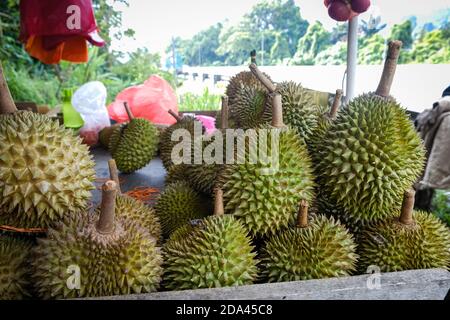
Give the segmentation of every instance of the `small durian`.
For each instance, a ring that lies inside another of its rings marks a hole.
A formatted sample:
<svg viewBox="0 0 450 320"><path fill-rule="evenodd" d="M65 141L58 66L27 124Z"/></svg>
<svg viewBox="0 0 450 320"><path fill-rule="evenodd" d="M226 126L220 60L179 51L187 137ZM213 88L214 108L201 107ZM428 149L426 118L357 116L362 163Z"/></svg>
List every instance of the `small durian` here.
<svg viewBox="0 0 450 320"><path fill-rule="evenodd" d="M231 104L230 113L231 113L229 122L235 126L229 126L232 128L241 128L245 129L257 127L262 124L270 123L271 119L271 100L267 92L267 90L257 86L242 86L237 92L232 106Z"/></svg>
<svg viewBox="0 0 450 320"><path fill-rule="evenodd" d="M233 76L229 81L225 94L228 96L230 105L233 106L238 99L238 92L244 87L249 87L258 88L264 91L266 89L257 78L251 71L242 71ZM270 77L264 73L264 74L270 81Z"/></svg>
<svg viewBox="0 0 450 320"><path fill-rule="evenodd" d="M99 133L99 141L102 146L107 149L110 150L110 148L109 144L111 140L111 138L116 129L122 126L124 126L125 125L121 123L117 123L110 126L108 126L102 129ZM112 144L117 145L117 141Z"/></svg>
<svg viewBox="0 0 450 320"><path fill-rule="evenodd" d="M107 181L103 186L102 190L103 194L101 206L95 213L81 212L76 215L70 216L60 222L53 228L49 228L48 238L38 239L38 244L33 250L33 273L32 277L36 292L41 299L58 299L123 295L152 292L158 289L162 274L162 257L155 238L134 222L123 217L115 217L117 184L113 181Z"/></svg>
<svg viewBox="0 0 450 320"><path fill-rule="evenodd" d="M186 172L186 165L184 164L178 164L180 165L175 165L168 169L167 172L165 179L165 185L167 185L176 182L182 181L189 182Z"/></svg>
<svg viewBox="0 0 450 320"><path fill-rule="evenodd" d="M262 278L270 282L276 282L293 281L348 276L356 269L357 256L356 251L356 244L352 236L347 229L332 217L328 218L319 214L308 222L308 206L306 201L302 201L298 215L296 226L283 231L269 238L263 248L261 262Z"/></svg>
<svg viewBox="0 0 450 320"><path fill-rule="evenodd" d="M83 144L81 139L55 121L44 115L27 111L18 111L10 95L9 90L0 64L0 225L7 225L19 228L45 228L64 217L87 207L95 177L94 162L87 146Z"/></svg>
<svg viewBox="0 0 450 320"><path fill-rule="evenodd" d="M165 261L164 276L164 288L176 290L225 287L252 284L257 278L257 262L255 250L251 244L251 240L246 229L240 221L229 215L224 215L223 206L222 192L218 189L215 194L215 204L214 215L203 219L194 226L190 225L182 227L175 232L163 248Z"/></svg>
<svg viewBox="0 0 450 320"><path fill-rule="evenodd" d="M413 211L415 194L414 190L408 190L405 194L399 218L392 217L370 225L363 229L359 237L359 241L360 267L363 272L370 266L378 266L382 272L392 272L406 270L420 269L443 268L448 270L450 266L450 229L433 214L421 211Z"/></svg>
<svg viewBox="0 0 450 320"><path fill-rule="evenodd" d="M123 127L120 127L116 129L110 139L110 149L112 157L115 159L118 169L124 173L131 173L140 169L147 165L153 158L156 154L158 148L159 138L159 133L156 127L149 121L143 118L134 118L125 101L124 106L127 111L130 122ZM116 136L120 134L120 138Z"/></svg>
<svg viewBox="0 0 450 320"><path fill-rule="evenodd" d="M172 160L172 151L176 145L181 144L184 146L185 143L189 144L186 148L182 148L183 150L187 148L191 152L192 148L192 144L195 137L200 136L205 132L205 129L200 121L198 121L195 117L187 116L181 117L175 113L171 110L167 111L178 121L166 129L165 129L160 138L160 144L159 146L161 159L166 170L169 170L174 164ZM182 139L181 142L178 140L172 140L174 133L177 139ZM184 138L183 134L190 136L190 139L183 139ZM180 135L176 134L179 133Z"/></svg>
<svg viewBox="0 0 450 320"><path fill-rule="evenodd" d="M29 257L31 249L33 245L32 242L25 239L18 238L0 234L0 300L20 300L32 297L31 296L30 290L31 286L30 277Z"/></svg>
<svg viewBox="0 0 450 320"><path fill-rule="evenodd" d="M221 172L220 177L224 194L226 212L241 220L254 236L261 236L275 233L295 220L296 209L300 200L312 201L314 184L311 160L303 141L295 130L284 126L280 93L274 93L273 98L272 126L264 126L253 130L253 139L250 139L244 150L238 150L244 161L237 161L233 164L226 164Z"/></svg>
<svg viewBox="0 0 450 320"><path fill-rule="evenodd" d="M398 207L404 193L418 177L423 170L425 157L425 151L421 140L406 112L389 94L402 42L396 41L390 42L385 65L378 89L374 94L364 94L352 100L346 107L341 110L322 140L327 143L321 143L315 156L319 161L316 168L323 191L327 193L328 198L338 204L342 208L348 222L355 225L351 228L358 228L372 222L382 220L392 216Z"/></svg>
<svg viewBox="0 0 450 320"><path fill-rule="evenodd" d="M191 220L205 217L211 213L211 200L194 190L184 181L179 181L168 185L159 196L156 203L155 208L156 213L161 223L163 234L167 237L178 228Z"/></svg>

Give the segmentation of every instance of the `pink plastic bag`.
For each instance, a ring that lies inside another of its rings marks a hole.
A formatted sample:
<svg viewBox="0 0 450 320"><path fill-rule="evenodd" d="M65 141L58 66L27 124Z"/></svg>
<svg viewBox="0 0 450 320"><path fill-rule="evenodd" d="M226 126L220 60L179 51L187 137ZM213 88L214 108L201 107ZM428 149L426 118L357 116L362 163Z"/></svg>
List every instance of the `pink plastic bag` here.
<svg viewBox="0 0 450 320"><path fill-rule="evenodd" d="M156 124L172 125L177 121L168 113L169 108L178 114L178 106L176 94L168 82L156 75L152 75L144 84L127 88L118 94L115 101L108 106L109 117L119 123L129 121L128 117L124 107L124 102L127 102L135 118L144 118Z"/></svg>

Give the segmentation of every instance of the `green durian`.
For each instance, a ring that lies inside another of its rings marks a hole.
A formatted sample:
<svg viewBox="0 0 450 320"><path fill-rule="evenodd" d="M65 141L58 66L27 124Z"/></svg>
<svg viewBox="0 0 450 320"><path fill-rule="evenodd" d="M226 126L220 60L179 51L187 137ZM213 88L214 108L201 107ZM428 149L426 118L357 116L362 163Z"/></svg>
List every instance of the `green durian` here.
<svg viewBox="0 0 450 320"><path fill-rule="evenodd" d="M332 217L328 218L320 214L307 222L307 208L304 204L300 211L297 225L272 236L267 241L262 251L261 260L262 278L270 282L294 281L335 277L351 275L356 269L357 256L356 251L356 244L352 236L347 229Z"/></svg>
<svg viewBox="0 0 450 320"><path fill-rule="evenodd" d="M11 237L6 235L0 234L0 300L20 300L31 297L30 289L31 287L30 278L29 257L32 246L32 242L25 239Z"/></svg>
<svg viewBox="0 0 450 320"><path fill-rule="evenodd" d="M180 164L178 165L174 165L170 167L167 171L167 173L165 179L165 184L167 185L175 182L184 181L188 183L189 183L189 181L186 172L186 165L184 164Z"/></svg>
<svg viewBox="0 0 450 320"><path fill-rule="evenodd" d="M396 101L388 97L389 88L393 78L393 72L398 57L388 52L388 60L387 65L392 65L384 70L390 74L384 73L376 94L364 94L351 101L340 113L325 135L324 140L316 156L320 160L317 165L316 173L320 173L319 179L329 198L340 206L348 217L346 218L350 223L363 226L371 222L388 218L400 204L404 191L410 187L420 175L424 167L425 153L422 142L406 112ZM395 44L389 48L399 48Z"/></svg>
<svg viewBox="0 0 450 320"><path fill-rule="evenodd" d="M296 208L300 200L304 199L310 202L313 198L314 180L311 161L305 144L294 129L265 126L255 130L255 141L261 141L261 135L266 135L267 139L265 146L261 144L257 148L260 152L266 145L267 149L266 157L258 157L258 161L251 161L249 149L253 155L256 149L248 143L245 149L245 161L238 161L234 164L225 165L220 175L223 185L226 212L240 219L253 235L268 235L276 232L295 219ZM272 149L273 143L278 148Z"/></svg>
<svg viewBox="0 0 450 320"><path fill-rule="evenodd" d="M165 261L164 276L165 288L177 290L207 288L235 286L251 284L257 279L257 265L256 254L247 230L240 221L236 220L233 216L223 215L223 203L220 195L220 200L216 197L215 215L203 219L194 226L190 225L178 229L163 247Z"/></svg>
<svg viewBox="0 0 450 320"><path fill-rule="evenodd" d="M161 223L162 229L165 236L169 236L174 231L181 226L191 220L206 217L211 211L211 200L192 189L186 182L180 181L167 185L164 191L160 195L156 202L155 209L158 217Z"/></svg>
<svg viewBox="0 0 450 320"><path fill-rule="evenodd" d="M450 229L434 215L430 213L419 211L413 211L414 201L414 191L409 191L405 195L400 217L392 217L369 225L361 231L359 238L360 269L364 272L371 265L379 267L381 272L390 272L406 270L420 269L443 268L448 270L450 266Z"/></svg>
<svg viewBox="0 0 450 320"><path fill-rule="evenodd" d="M101 145L109 150L110 150L109 143L110 145L111 138L116 129L124 125L125 124L117 123L110 126L103 128L99 133L99 141ZM117 144L117 140L115 143L114 146L118 145ZM117 136L118 135L114 135L116 140Z"/></svg>
<svg viewBox="0 0 450 320"><path fill-rule="evenodd" d="M199 136L203 134L205 130L201 122L190 116L185 116L181 118L177 116L177 123L170 126L161 134L160 143L160 156L164 166L167 170L171 168L174 164L172 160L172 151L175 146L179 144L190 144L186 147L190 150L192 150L192 143L197 135ZM189 134L191 139L188 142L185 138L180 141L172 141L172 134L178 130L182 130L185 129Z"/></svg>
<svg viewBox="0 0 450 320"><path fill-rule="evenodd" d="M228 96L230 106L233 106L238 98L238 93L241 88L246 87L252 87L267 91L267 90L260 82L251 71L242 71L231 77L227 86L225 94ZM270 77L264 73L264 74L270 81Z"/></svg>
<svg viewBox="0 0 450 320"><path fill-rule="evenodd" d="M45 228L67 215L86 208L91 195L95 178L94 163L87 146L83 145L79 137L74 136L73 131L66 129L47 116L26 111L18 111L11 114L0 114L0 224L8 225L19 228Z"/></svg>
<svg viewBox="0 0 450 320"><path fill-rule="evenodd" d="M159 141L159 133L155 126L147 120L142 118L133 118L123 129L117 145L115 147L116 139L116 132L113 133L110 140L110 148L112 155L116 162L119 170L124 173L131 173L140 169L147 165L153 158L156 154ZM116 128L117 132L119 132L120 128Z"/></svg>
<svg viewBox="0 0 450 320"><path fill-rule="evenodd" d="M101 209L92 214L81 212L76 215L66 217L53 228L49 228L48 238L38 239L38 244L33 250L33 272L32 279L39 297L45 299L58 299L120 295L152 292L158 288L162 274L162 258L155 238L135 222L124 217L115 217L115 194L117 190L116 182L108 181L103 187L103 196Z"/></svg>

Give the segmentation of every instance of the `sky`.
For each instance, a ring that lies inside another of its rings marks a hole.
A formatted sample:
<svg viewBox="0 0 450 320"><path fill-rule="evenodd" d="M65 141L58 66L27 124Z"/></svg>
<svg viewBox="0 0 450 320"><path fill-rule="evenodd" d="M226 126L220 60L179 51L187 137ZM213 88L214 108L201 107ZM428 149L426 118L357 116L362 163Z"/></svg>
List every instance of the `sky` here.
<svg viewBox="0 0 450 320"><path fill-rule="evenodd" d="M133 28L136 32L134 40L129 39L114 43L113 48L123 51L133 51L140 47L146 47L152 52L163 52L170 43L172 37L179 36L183 38L188 38L214 24L227 20L232 24L237 22L260 0L129 0L130 7L118 6L123 13L123 28ZM372 11L380 13L382 21L390 25L403 21L409 16L414 15L421 17L426 17L450 6L450 0L372 0ZM294 0L300 8L302 17L311 22L317 20L330 30L336 23L328 15L322 0Z"/></svg>

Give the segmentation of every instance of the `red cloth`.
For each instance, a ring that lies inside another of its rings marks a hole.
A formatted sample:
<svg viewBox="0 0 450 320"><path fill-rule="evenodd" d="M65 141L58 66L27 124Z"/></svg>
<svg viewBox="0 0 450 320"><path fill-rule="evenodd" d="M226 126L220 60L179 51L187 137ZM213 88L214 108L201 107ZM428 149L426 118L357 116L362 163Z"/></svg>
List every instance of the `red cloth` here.
<svg viewBox="0 0 450 320"><path fill-rule="evenodd" d="M20 5L21 23L20 40L26 44L26 48L30 55L45 63L58 63L61 59L73 62L88 62L87 49L87 45L80 42L81 38L88 41L95 46L102 46L106 43L99 36L91 0L21 0ZM75 22L80 22L77 26Z"/></svg>

